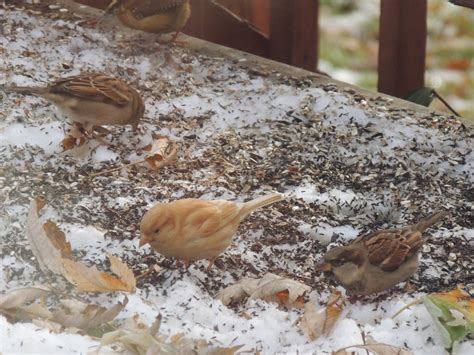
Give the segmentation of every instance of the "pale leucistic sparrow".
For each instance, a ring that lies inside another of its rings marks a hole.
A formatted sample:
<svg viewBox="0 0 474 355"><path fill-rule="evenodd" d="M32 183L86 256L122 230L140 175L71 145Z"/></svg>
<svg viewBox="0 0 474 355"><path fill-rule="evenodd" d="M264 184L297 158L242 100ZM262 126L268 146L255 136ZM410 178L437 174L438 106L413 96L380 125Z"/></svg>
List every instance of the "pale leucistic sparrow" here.
<svg viewBox="0 0 474 355"><path fill-rule="evenodd" d="M164 34L168 33L175 32L172 38L169 42L173 42L188 20L191 14L191 6L189 0L112 0L106 9L106 13L116 8L117 15L122 24L128 27L138 30L150 33Z"/></svg>
<svg viewBox="0 0 474 355"><path fill-rule="evenodd" d="M324 262L316 266L318 270L327 272L352 295L368 295L388 289L409 278L415 273L419 265L418 256L424 242L422 234L427 228L435 224L448 215L445 211L435 213L415 224L401 229L386 230L378 231L357 238L349 244L331 249L324 256Z"/></svg>
<svg viewBox="0 0 474 355"><path fill-rule="evenodd" d="M283 200L283 195L276 193L272 193L244 203L221 200L208 201L197 199L184 199L166 203L160 203L155 205L143 216L140 227L142 237L140 241L139 247L149 243L156 251L168 257L173 257L185 261L187 265L192 261L208 259L211 267L215 259L226 249L231 245L233 237L241 221L253 211L259 208Z"/></svg>

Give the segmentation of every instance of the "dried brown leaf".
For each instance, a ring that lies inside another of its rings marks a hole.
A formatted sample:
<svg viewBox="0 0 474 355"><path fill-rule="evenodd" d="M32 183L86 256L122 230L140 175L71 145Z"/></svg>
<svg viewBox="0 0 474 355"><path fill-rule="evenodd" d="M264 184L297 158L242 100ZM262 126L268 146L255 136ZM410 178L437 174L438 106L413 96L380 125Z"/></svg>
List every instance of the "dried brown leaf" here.
<svg viewBox="0 0 474 355"><path fill-rule="evenodd" d="M249 299L262 299L267 301L280 303L289 306L301 306L305 303L301 302L305 294L311 290L310 287L297 281L285 278L282 278L276 275L270 274L266 274L259 284L257 289L251 294ZM273 275L270 277L267 275Z"/></svg>
<svg viewBox="0 0 474 355"><path fill-rule="evenodd" d="M280 277L274 274L268 273L260 279L249 278L245 278L237 283L222 290L215 297L220 299L225 306L233 302L241 300L248 296L249 300L254 299L262 299L266 301L279 303L289 307L302 306L304 303L304 295L312 289L310 287L297 281Z"/></svg>
<svg viewBox="0 0 474 355"><path fill-rule="evenodd" d="M244 291L244 287L240 284L236 284L227 287L219 292L216 296L216 298L220 300L226 306L232 303L240 301L249 295Z"/></svg>
<svg viewBox="0 0 474 355"><path fill-rule="evenodd" d="M65 271L64 275L68 281L74 284L79 291L88 292L98 292L121 291L134 292L136 288L136 281L130 269L117 258L109 256L109 260L115 264L115 270L121 271L116 275L120 276L118 278L108 273L99 271L95 266L89 267L75 261L67 259L62 260Z"/></svg>
<svg viewBox="0 0 474 355"><path fill-rule="evenodd" d="M71 246L69 242L67 242L65 234L55 223L49 220L43 224L43 228L47 236L51 242L54 248L60 251L61 257L66 258L72 258L72 250Z"/></svg>
<svg viewBox="0 0 474 355"><path fill-rule="evenodd" d="M41 328L43 328L47 329L51 332L58 334L62 332L64 327L60 324L56 322L50 320L40 319L32 319L32 323Z"/></svg>
<svg viewBox="0 0 474 355"><path fill-rule="evenodd" d="M174 144L166 137L161 136L153 142L149 153L145 156L145 161L149 164L150 168L156 170L160 168L170 164L176 158L177 154L177 150Z"/></svg>
<svg viewBox="0 0 474 355"><path fill-rule="evenodd" d="M104 307L97 305L85 303L74 299L61 300L61 307L53 312L54 320L65 327L72 327L87 330L112 321L125 307L128 302L128 298L126 296L124 300L121 304L120 302L108 309Z"/></svg>
<svg viewBox="0 0 474 355"><path fill-rule="evenodd" d="M20 288L11 290L0 296L0 309L12 309L21 307L37 299L45 296L49 294L50 292L49 288L41 286L35 287Z"/></svg>
<svg viewBox="0 0 474 355"><path fill-rule="evenodd" d="M308 336L310 340L314 340L321 336L328 336L336 323L343 308L341 301L341 294L338 292L331 295L325 308L318 311L313 303L307 303L305 306L305 312L300 321L300 326L304 332Z"/></svg>
<svg viewBox="0 0 474 355"><path fill-rule="evenodd" d="M62 254L61 250L57 249L54 244L48 236L39 219L37 200L32 200L26 222L26 234L33 253L37 260L41 270L44 272L50 271L57 274L63 274L64 270L62 260Z"/></svg>
<svg viewBox="0 0 474 355"><path fill-rule="evenodd" d="M39 213L39 212L45 205L45 199L43 197L39 196L35 197L34 199L36 202L37 209L37 213Z"/></svg>
<svg viewBox="0 0 474 355"><path fill-rule="evenodd" d="M380 343L376 342L374 339L367 335L366 340L366 344L355 345L342 348L333 353L335 355L343 355L347 354L346 349L353 348L364 349L369 351L372 353L379 355L414 355L411 351L401 348L396 347L388 344Z"/></svg>

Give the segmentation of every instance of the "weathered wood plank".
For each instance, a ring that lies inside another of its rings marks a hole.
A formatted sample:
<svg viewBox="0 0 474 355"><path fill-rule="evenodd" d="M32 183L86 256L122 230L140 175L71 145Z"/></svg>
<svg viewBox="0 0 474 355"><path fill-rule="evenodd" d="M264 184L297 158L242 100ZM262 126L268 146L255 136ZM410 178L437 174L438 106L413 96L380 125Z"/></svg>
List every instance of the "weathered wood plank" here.
<svg viewBox="0 0 474 355"><path fill-rule="evenodd" d="M424 85L427 27L427 0L381 0L381 7L378 70L378 91L398 97L402 97L411 91Z"/></svg>

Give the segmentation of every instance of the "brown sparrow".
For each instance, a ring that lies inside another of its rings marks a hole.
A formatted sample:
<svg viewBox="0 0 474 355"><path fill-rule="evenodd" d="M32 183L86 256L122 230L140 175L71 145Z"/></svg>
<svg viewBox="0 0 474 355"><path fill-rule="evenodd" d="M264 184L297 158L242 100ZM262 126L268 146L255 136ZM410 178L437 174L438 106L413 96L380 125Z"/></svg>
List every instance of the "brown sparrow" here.
<svg viewBox="0 0 474 355"><path fill-rule="evenodd" d="M161 254L183 260L188 265L190 261L205 259L209 260L211 267L215 259L231 244L233 236L238 228L240 222L253 211L261 207L274 203L283 199L282 194L274 193L243 203L220 200L208 201L196 199L186 199L165 203L156 204L143 216L140 227L142 237L139 244L140 247L148 243Z"/></svg>
<svg viewBox="0 0 474 355"><path fill-rule="evenodd" d="M128 27L145 32L163 34L175 32L172 38L169 42L174 42L177 36L187 22L191 14L191 6L189 0L112 0L106 9L106 13L119 5L117 13L118 17L122 24Z"/></svg>
<svg viewBox="0 0 474 355"><path fill-rule="evenodd" d="M104 74L96 73L67 77L58 80L52 84L45 87L9 87L5 88L7 92L15 92L23 94L40 96L54 104L67 116L74 122L78 122L89 128L95 126L114 124L125 125L130 123L135 131L137 129L138 123L144 112L144 103L137 91L121 80Z"/></svg>
<svg viewBox="0 0 474 355"><path fill-rule="evenodd" d="M76 124L71 132L78 128L82 133L100 130L101 125L117 124L122 125L130 124L136 130L140 119L144 113L144 103L137 91L123 81L119 79L99 73L85 74L63 78L58 80L52 84L44 87L7 87L4 91L40 96L57 106L64 115L68 117ZM69 133L77 138L76 133Z"/></svg>
<svg viewBox="0 0 474 355"><path fill-rule="evenodd" d="M415 224L402 229L398 229L377 231L357 238L349 244L331 249L325 254L323 263L317 265L317 269L329 273L347 290L353 295L367 295L388 289L407 279L415 273L418 267L418 254L423 244L422 233L428 228L447 216L448 212L437 212Z"/></svg>

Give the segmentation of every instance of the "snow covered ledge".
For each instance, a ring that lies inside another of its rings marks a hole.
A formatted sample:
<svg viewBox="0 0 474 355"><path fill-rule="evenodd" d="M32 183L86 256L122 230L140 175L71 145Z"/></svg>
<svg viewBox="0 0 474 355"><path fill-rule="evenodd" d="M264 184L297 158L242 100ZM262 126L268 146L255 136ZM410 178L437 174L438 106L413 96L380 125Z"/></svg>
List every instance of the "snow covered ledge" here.
<svg viewBox="0 0 474 355"><path fill-rule="evenodd" d="M44 14L1 7L2 29L0 33L0 83L37 84L83 71L102 71L121 77L133 84L145 98L147 109L139 135L133 135L128 128L111 127L110 147L92 141L80 148L64 153L58 144L68 125L53 115L53 108L40 99L28 97L2 96L0 116L0 196L4 204L0 208L0 288L6 290L48 282L38 268L24 234L26 212L32 196L42 194L48 203L44 218L51 218L65 230L75 252L84 262L106 265L106 252L122 257L138 276L157 263L160 270L138 280L138 289L118 318L125 319L139 313L150 325L159 312L163 316L161 332L171 335L184 332L186 336L220 341L225 346L244 344L243 350L270 352L322 352L362 343L361 333L369 334L377 341L409 349L418 354L443 352L443 340L423 305L413 306L392 321L391 315L418 296L452 288L461 282L472 288L474 234L472 213L474 165L472 126L453 117L377 93L373 93L305 71L187 37L179 37L183 44L172 48L153 46L153 38L104 24L97 30L76 25L77 20L56 8ZM259 277L268 272L303 282L313 289L308 298L314 302L327 300L329 281L314 271L314 264L328 248L354 238L359 233L380 228L403 226L439 207L450 209L452 216L439 228L432 229L409 295L399 287L369 302L347 305L332 334L310 342L295 324L302 312L280 310L273 304L256 301L229 309L213 299L214 293L244 277ZM153 202L189 197L247 200L271 189L287 194L287 201L253 214L240 228L233 245L219 258L214 269L206 273L206 262L197 262L186 272L149 249L138 250L138 221ZM90 337L66 333L52 334L31 324L11 324L0 317L2 353L25 351L48 352L90 351L98 342ZM89 175L139 159L156 132L179 142L179 158L176 164L154 173L142 165L93 178ZM123 299L123 294L83 295L89 302L107 305ZM474 351L472 342L461 343L459 353L469 354Z"/></svg>

